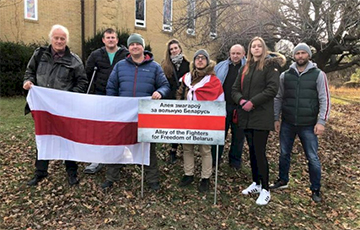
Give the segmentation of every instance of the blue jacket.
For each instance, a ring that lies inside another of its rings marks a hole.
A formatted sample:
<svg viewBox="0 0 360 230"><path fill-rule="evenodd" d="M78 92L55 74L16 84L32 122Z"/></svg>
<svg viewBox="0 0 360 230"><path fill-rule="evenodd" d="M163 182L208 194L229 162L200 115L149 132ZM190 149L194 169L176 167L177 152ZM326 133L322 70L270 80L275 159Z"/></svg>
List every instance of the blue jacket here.
<svg viewBox="0 0 360 230"><path fill-rule="evenodd" d="M166 78L160 65L153 60L153 55L148 51L144 52L145 57L144 61L138 64L133 61L130 55L125 59L118 62L114 67L110 75L106 88L106 95L114 96L133 97L140 97L151 96L153 92L158 91L162 96L162 98L166 97L170 91L170 87L167 79Z"/></svg>
<svg viewBox="0 0 360 230"><path fill-rule="evenodd" d="M218 77L222 84L224 83L227 75L228 74L229 66L232 62L231 62L230 58L229 58L225 60L221 62L220 62L216 65L214 69L217 77ZM244 66L246 62L246 57L244 56L241 60L241 66Z"/></svg>

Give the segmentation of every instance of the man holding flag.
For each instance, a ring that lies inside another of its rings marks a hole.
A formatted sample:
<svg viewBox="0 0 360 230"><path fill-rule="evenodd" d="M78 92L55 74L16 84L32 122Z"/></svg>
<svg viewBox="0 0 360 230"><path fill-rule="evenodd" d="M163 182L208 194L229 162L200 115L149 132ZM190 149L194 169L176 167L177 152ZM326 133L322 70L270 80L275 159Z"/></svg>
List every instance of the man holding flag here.
<svg viewBox="0 0 360 230"><path fill-rule="evenodd" d="M25 74L23 88L28 90L34 85L61 90L81 93L86 92L88 82L82 61L76 54L72 53L67 45L69 38L69 33L68 29L60 25L54 25L51 29L49 36L51 44L47 47L41 47L36 49L28 64ZM36 170L35 175L27 184L30 186L35 186L48 175L48 160L39 160L37 155L35 164ZM73 161L65 161L66 170L68 175L68 182L70 186L74 185L79 183L77 176L77 163Z"/></svg>
<svg viewBox="0 0 360 230"><path fill-rule="evenodd" d="M110 96L131 97L144 97L151 96L152 99L160 99L165 97L170 91L169 84L160 65L154 61L152 53L144 50L145 46L144 40L140 34L135 33L130 35L127 41L127 44L130 55L125 59L116 64L109 78L106 89L106 94ZM157 158L155 150L155 144L153 142L150 148L150 165L145 167L145 179L151 190L157 190L160 188L159 181L159 175L157 163ZM112 187L114 182L120 180L120 168L123 167L119 164L107 164L106 181L100 186L104 189Z"/></svg>
<svg viewBox="0 0 360 230"><path fill-rule="evenodd" d="M104 44L104 46L92 52L88 58L86 62L86 66L85 70L91 85L88 87L91 87L90 93L98 95L106 95L106 85L110 74L113 68L117 62L125 58L127 53L127 49L123 45L118 46L118 36L116 31L112 28L108 28L103 32L103 36L102 41ZM101 169L103 165L98 163L92 163L85 168L84 173L93 174L97 172ZM93 77L93 82L90 81Z"/></svg>

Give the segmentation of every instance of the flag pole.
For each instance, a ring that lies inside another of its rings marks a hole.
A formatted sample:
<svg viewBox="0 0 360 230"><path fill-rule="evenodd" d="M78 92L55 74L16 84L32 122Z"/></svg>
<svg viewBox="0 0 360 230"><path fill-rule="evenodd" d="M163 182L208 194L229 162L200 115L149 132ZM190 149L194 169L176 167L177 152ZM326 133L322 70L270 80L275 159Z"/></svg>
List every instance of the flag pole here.
<svg viewBox="0 0 360 230"><path fill-rule="evenodd" d="M144 182L144 142L142 142L141 146L142 158L141 171L142 169L141 176L141 198L143 198Z"/></svg>
<svg viewBox="0 0 360 230"><path fill-rule="evenodd" d="M216 205L217 201L217 187L218 171L218 166L219 150L219 145L216 145L216 158L215 173L215 181L214 196L214 205Z"/></svg>
<svg viewBox="0 0 360 230"><path fill-rule="evenodd" d="M95 65L91 80L88 87L86 95L87 94L89 94L90 89L94 79L95 73L96 75L97 68Z"/></svg>

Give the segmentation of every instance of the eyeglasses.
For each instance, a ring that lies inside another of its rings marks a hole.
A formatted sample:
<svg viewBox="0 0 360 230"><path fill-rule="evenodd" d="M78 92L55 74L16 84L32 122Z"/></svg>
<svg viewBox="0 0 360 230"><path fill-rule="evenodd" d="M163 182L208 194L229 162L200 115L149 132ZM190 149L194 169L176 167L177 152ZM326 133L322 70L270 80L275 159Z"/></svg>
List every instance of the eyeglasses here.
<svg viewBox="0 0 360 230"><path fill-rule="evenodd" d="M197 60L206 60L206 57L204 56L198 56L194 59Z"/></svg>

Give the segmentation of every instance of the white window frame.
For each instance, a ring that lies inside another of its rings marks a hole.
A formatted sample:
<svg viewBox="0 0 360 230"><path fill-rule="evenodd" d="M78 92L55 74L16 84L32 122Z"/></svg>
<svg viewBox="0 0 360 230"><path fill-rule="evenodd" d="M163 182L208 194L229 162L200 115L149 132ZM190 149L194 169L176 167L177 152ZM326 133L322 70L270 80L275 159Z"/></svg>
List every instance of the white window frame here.
<svg viewBox="0 0 360 230"><path fill-rule="evenodd" d="M135 26L138 27L146 28L146 0L135 0ZM138 1L143 2L143 19L137 18L137 3Z"/></svg>
<svg viewBox="0 0 360 230"><path fill-rule="evenodd" d="M38 21L38 1L36 0L24 0L24 18L28 20ZM33 3L33 7L31 8L30 8L32 3Z"/></svg>
<svg viewBox="0 0 360 230"><path fill-rule="evenodd" d="M173 0L164 0L163 3L163 31L168 32L172 32L172 28L173 12ZM168 20L166 20L168 15L167 14L167 10L166 12L167 6L167 2L170 6L170 14Z"/></svg>

